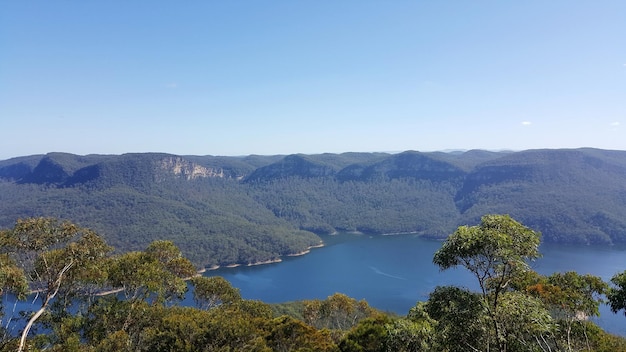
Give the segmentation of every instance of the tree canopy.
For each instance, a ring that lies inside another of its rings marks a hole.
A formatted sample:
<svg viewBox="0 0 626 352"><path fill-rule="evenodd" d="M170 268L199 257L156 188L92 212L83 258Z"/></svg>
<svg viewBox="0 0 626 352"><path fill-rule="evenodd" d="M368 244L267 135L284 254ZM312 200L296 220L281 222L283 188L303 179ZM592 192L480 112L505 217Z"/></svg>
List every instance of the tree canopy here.
<svg viewBox="0 0 626 352"><path fill-rule="evenodd" d="M24 326L16 336L6 332L0 338L0 351L163 351L320 351L345 352L368 351L514 351L609 351L626 350L626 339L607 334L583 316L595 316L608 285L597 277L569 272L543 276L531 271L526 262L537 257L538 234L506 215L486 215L479 225L459 227L432 257L443 269L461 265L470 270L481 284L480 293L453 286L436 287L425 302L418 302L404 317L379 311L365 302L337 292L327 298L273 305L242 298L237 288L221 277L196 276L194 267L173 242L162 240L152 242L144 250L116 253L94 232L71 223L49 218L22 219L11 229L0 231L0 290L17 294L20 299L33 290L43 297L41 307L25 313ZM623 308L623 290L625 273L614 276L607 296L615 312ZM189 287L194 288L193 297L198 307L181 306L181 299Z"/></svg>

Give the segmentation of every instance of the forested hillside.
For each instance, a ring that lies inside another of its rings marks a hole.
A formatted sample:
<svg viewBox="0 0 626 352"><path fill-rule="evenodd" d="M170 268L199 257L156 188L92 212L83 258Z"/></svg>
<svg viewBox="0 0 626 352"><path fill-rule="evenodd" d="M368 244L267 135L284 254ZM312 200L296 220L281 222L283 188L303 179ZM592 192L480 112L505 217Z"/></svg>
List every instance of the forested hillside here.
<svg viewBox="0 0 626 352"><path fill-rule="evenodd" d="M461 224L476 223L485 213L507 213L543 233L544 241L559 242L613 244L626 243L626 152L591 149L570 150L535 150L499 153L484 151L422 153L411 151L397 154L375 153L226 157L208 156L181 156L157 153L83 156L59 153L21 157L0 161L0 228L10 228L19 217L50 216L69 220L94 229L119 251L137 250L158 239L172 240L198 266L245 264L278 259L282 256L301 252L320 243L319 234L341 231L360 231L374 234L408 232L443 238Z"/></svg>

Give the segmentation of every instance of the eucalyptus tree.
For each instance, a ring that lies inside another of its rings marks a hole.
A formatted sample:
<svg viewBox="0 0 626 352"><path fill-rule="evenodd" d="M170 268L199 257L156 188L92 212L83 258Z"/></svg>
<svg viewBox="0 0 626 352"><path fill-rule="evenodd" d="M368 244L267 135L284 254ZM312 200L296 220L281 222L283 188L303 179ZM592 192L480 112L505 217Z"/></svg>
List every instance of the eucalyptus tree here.
<svg viewBox="0 0 626 352"><path fill-rule="evenodd" d="M92 311L90 317L91 326L88 334L92 340L99 340L106 336L112 335L119 336L127 336L129 345L137 346L140 342L143 328L155 323L148 318L151 316L158 317L166 303L177 299L182 299L187 289L186 279L196 275L196 269L189 260L183 257L179 248L170 241L155 241L148 246L145 251L128 252L115 257L109 266L108 285L125 299L119 300L113 297L96 305ZM101 324L105 319L107 324Z"/></svg>
<svg viewBox="0 0 626 352"><path fill-rule="evenodd" d="M373 316L363 319L347 333L342 338L338 345L341 352L359 352L363 351L382 352L386 352L389 333L388 324L393 322L392 318L388 315L384 314L377 314Z"/></svg>
<svg viewBox="0 0 626 352"><path fill-rule="evenodd" d="M459 266L463 267L470 271L477 280L481 291L481 301L491 328L493 341L500 351L507 351L510 342L507 338L511 332L511 328L506 325L510 321L506 316L507 311L503 311L503 302L510 304L524 304L520 300L504 296L510 289L510 285L515 278L531 269L528 262L540 257L538 249L540 241L540 234L523 225L507 215L486 215L481 218L480 224L475 226L462 226L449 236L438 251L434 254L433 262L443 270ZM549 329L549 315L541 315L543 327Z"/></svg>
<svg viewBox="0 0 626 352"><path fill-rule="evenodd" d="M211 277L198 276L191 279L191 283L194 285L193 296L197 307L204 310L208 310L222 305L226 305L238 302L242 300L239 290L235 288L225 279L219 276Z"/></svg>
<svg viewBox="0 0 626 352"><path fill-rule="evenodd" d="M2 253L4 254L0 254L0 319L3 318L4 308L4 302L1 300L9 293L15 295L17 299L24 299L28 291L28 283L23 269L19 267L9 255ZM12 340L8 331L4 326L0 328L1 333L0 340L0 350L2 350L6 344ZM3 234L0 234L0 238L2 238Z"/></svg>
<svg viewBox="0 0 626 352"><path fill-rule="evenodd" d="M452 286L438 286L430 293L427 302L419 304L411 309L409 315L410 317L425 316L437 322L433 334L439 342L441 349L452 352L472 351L481 350L488 346L484 343L488 340L484 330L484 320L483 308L481 304L481 298L479 294L466 289Z"/></svg>
<svg viewBox="0 0 626 352"><path fill-rule="evenodd" d="M565 336L565 343L569 351L573 350L574 346L580 342L588 349L590 344L585 331L587 318L600 315L599 308L600 304L604 303L603 297L609 286L599 277L588 274L582 275L571 271L563 273L555 273L547 277L537 276L537 282L526 287L526 291L544 302L547 306L559 324L560 330ZM577 324L583 331L582 336L573 336L573 328Z"/></svg>
<svg viewBox="0 0 626 352"><path fill-rule="evenodd" d="M16 262L6 253L2 253L0 256L0 297L3 297L5 293L10 293L14 294L19 298L24 298L28 291L28 284L24 270L18 266ZM3 311L2 308L2 303L0 300L0 317Z"/></svg>
<svg viewBox="0 0 626 352"><path fill-rule="evenodd" d="M435 326L431 319L417 319L404 318L397 319L385 325L386 331L386 337L385 342L386 348L385 352L412 352L433 351L436 347L434 339L436 335Z"/></svg>
<svg viewBox="0 0 626 352"><path fill-rule="evenodd" d="M112 249L99 236L92 231L67 221L63 221L53 218L40 217L17 220L13 228L2 232L0 236L3 255L14 259L17 264L23 269L30 287L41 299L41 305L29 319L21 334L18 351L22 351L25 346L27 337L33 325L49 308L55 298L59 301L68 302L71 296L89 286L104 283L105 274L103 262ZM62 297L56 297L60 292Z"/></svg>
<svg viewBox="0 0 626 352"><path fill-rule="evenodd" d="M330 331L325 329L319 330L301 321L289 316L282 316L266 321L265 325L268 330L265 337L266 343L270 351L280 352L303 351L339 352L339 349L334 342Z"/></svg>
<svg viewBox="0 0 626 352"><path fill-rule="evenodd" d="M154 303L161 303L176 298L182 298L187 289L185 279L197 274L195 268L189 260L183 257L180 250L170 241L155 241L148 246L145 251L128 252L118 256L113 260L109 274L109 282L112 287L119 289L127 301L133 302L149 300Z"/></svg>
<svg viewBox="0 0 626 352"><path fill-rule="evenodd" d="M611 283L613 284L608 291L607 296L608 301L611 309L614 314L622 310L626 317L626 271L622 272L614 275L611 279Z"/></svg>
<svg viewBox="0 0 626 352"><path fill-rule="evenodd" d="M306 323L317 328L327 328L335 330L346 330L352 328L362 319L373 316L376 312L364 299L359 301L344 294L336 293L323 300L316 299L310 300L304 302L303 318Z"/></svg>

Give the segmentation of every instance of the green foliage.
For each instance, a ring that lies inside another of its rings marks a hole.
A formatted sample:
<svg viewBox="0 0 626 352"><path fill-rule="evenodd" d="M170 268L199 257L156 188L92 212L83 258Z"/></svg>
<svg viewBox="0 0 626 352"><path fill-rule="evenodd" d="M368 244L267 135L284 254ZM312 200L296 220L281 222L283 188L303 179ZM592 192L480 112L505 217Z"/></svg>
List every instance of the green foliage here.
<svg viewBox="0 0 626 352"><path fill-rule="evenodd" d="M456 195L457 204L463 215L462 223L475 222L483 213L507 213L529 226L542 232L545 241L556 243L585 243L608 244L623 243L626 238L626 218L624 198L626 194L623 189L626 166L625 152L590 149L578 149L574 150L534 150L508 154L484 163L475 168L467 177L463 187Z"/></svg>
<svg viewBox="0 0 626 352"><path fill-rule="evenodd" d="M499 308L496 312L496 316L494 320L498 322L499 326L497 338L501 349L504 345L507 350L516 351L524 351L532 348L536 349L549 347L549 343L543 342L547 337L551 337L556 327L552 317L549 312L540 300L529 296L519 292L506 292L502 296L499 302Z"/></svg>
<svg viewBox="0 0 626 352"><path fill-rule="evenodd" d="M435 335L435 331L432 325L427 321L415 321L407 319L400 319L386 325L387 331L387 336L386 341L387 351L410 352L431 351L433 348L433 338Z"/></svg>
<svg viewBox="0 0 626 352"><path fill-rule="evenodd" d="M487 343L503 351L520 344L524 345L533 337L542 335L550 331L550 317L546 309L528 297L507 292L510 284L530 270L527 261L540 257L538 250L540 234L524 226L507 215L485 215L478 226L462 226L449 236L442 246L434 255L433 262L444 270L452 267L463 266L475 276L482 291L480 299L488 324L483 324L487 329ZM461 291L448 290L445 294L467 300L472 297ZM522 318L529 317L538 325L531 328ZM526 331L522 330L516 325L519 321L530 330Z"/></svg>
<svg viewBox="0 0 626 352"><path fill-rule="evenodd" d="M28 283L24 272L8 254L0 254L0 296L6 293L13 293L19 298L23 299L28 291ZM2 311L2 306L0 304L0 315Z"/></svg>
<svg viewBox="0 0 626 352"><path fill-rule="evenodd" d="M402 318L395 318L382 314L378 314L362 320L345 335L339 343L339 347L342 352L408 352L431 351L435 350L435 339L436 333L434 321L426 316L419 318L414 317Z"/></svg>
<svg viewBox="0 0 626 352"><path fill-rule="evenodd" d="M142 341L139 349L143 351L197 351L205 341L203 334L208 328L210 316L203 314L199 311L190 309L175 309L166 312L156 324L148 326L142 333Z"/></svg>
<svg viewBox="0 0 626 352"><path fill-rule="evenodd" d="M461 288L450 286L442 287L438 286L430 294L427 302L423 306L419 304L409 312L409 318L418 319L424 316L421 310L426 313L426 317L434 319L437 323L435 329L439 345L446 350L451 351L483 350L487 345L488 338L485 326L486 318L480 295Z"/></svg>
<svg viewBox="0 0 626 352"><path fill-rule="evenodd" d="M121 300L114 295L108 295L99 298L90 306L85 318L84 337L93 344L104 343L112 335L117 342L121 333L129 338L139 332L146 324L146 320L149 320L149 305L144 302L132 302L125 300Z"/></svg>
<svg viewBox="0 0 626 352"><path fill-rule="evenodd" d="M369 306L367 302L363 300L359 301L340 293L336 293L323 300L315 300L305 301L303 316L306 323L320 329L323 328L338 330L345 330L354 326L362 319L373 315L377 312Z"/></svg>
<svg viewBox="0 0 626 352"><path fill-rule="evenodd" d="M0 226L11 226L19 218L45 215L65 219L96 230L114 247L128 251L142 250L154 240L172 240L197 267L261 262L300 252L321 241L315 233L331 233L335 231L359 231L367 233L411 232L442 238L461 224L476 222L485 213L507 213L542 232L546 241L555 242L616 244L626 242L626 194L623 189L626 166L626 153L591 149L542 150L507 153L472 151L464 153L430 153L406 152L397 154L369 153L242 157L180 156L159 153L81 156L57 153L0 161Z"/></svg>
<svg viewBox="0 0 626 352"><path fill-rule="evenodd" d="M599 316L599 306L603 302L602 297L608 289L608 285L599 277L587 274L581 275L575 272L568 272L564 273L556 273L547 277L547 285L554 287L556 292L548 300L549 303L563 311L563 315L569 320L581 315L588 317Z"/></svg>
<svg viewBox="0 0 626 352"><path fill-rule="evenodd" d="M626 338L610 334L604 331L596 325L587 321L582 321L580 325L574 326L573 336L578 336L580 341L584 341L585 343L578 346L573 346L578 350L590 350L598 352L605 352L626 351Z"/></svg>
<svg viewBox="0 0 626 352"><path fill-rule="evenodd" d="M47 312L53 300L57 311L63 312L71 303L77 291L88 291L89 285L100 285L104 282L101 269L106 257L111 249L101 238L90 230L82 228L70 222L61 222L53 218L30 218L17 221L12 229L2 232L0 243L2 243L1 251L21 261L21 269L27 269L29 273L27 278L33 288L40 291L42 298L41 307L32 314L22 331L18 351L22 351L26 346L26 339L31 329L38 319ZM59 328L59 320L63 323L62 319L49 319L55 329ZM72 242L68 241L80 235L78 240ZM70 336L64 336L66 341L74 339Z"/></svg>
<svg viewBox="0 0 626 352"><path fill-rule="evenodd" d="M196 274L196 270L192 263L187 258L183 257L181 251L173 242L161 240L159 241L154 241L146 248L145 253L161 264L166 271L179 278L187 278Z"/></svg>
<svg viewBox="0 0 626 352"><path fill-rule="evenodd" d="M237 181L216 179L202 180L189 180L169 179L155 183L154 178L145 174L145 182L128 184L127 179L118 179L109 174L98 176L96 184L77 184L70 187L39 186L31 184L8 183L0 180L0 224L7 225L21 217L39 214L72 220L77 223L86 224L106 236L107 242L118 248L129 250L141 250L155 240L167 239L176 243L186 256L198 267L238 263L245 264L273 260L282 255L297 253L320 243L320 238L312 233L300 230L285 221L276 218L272 213L250 197ZM118 170L123 164L102 172L131 172ZM141 166L133 166L133 171Z"/></svg>
<svg viewBox="0 0 626 352"><path fill-rule="evenodd" d="M305 301L290 301L292 302L275 303L270 305L272 312L273 317L277 317L285 315L304 321L304 316L303 316L306 303Z"/></svg>
<svg viewBox="0 0 626 352"><path fill-rule="evenodd" d="M585 330L591 325L585 319L594 316L599 316L599 307L603 302L602 295L607 291L608 286L601 278L587 274L581 275L575 272L568 272L564 273L556 273L546 277L536 274L527 276L522 280L523 284L516 284L519 290L541 300L545 306L550 312L557 325L554 330L555 338L555 344L566 346L569 350L582 346L586 346L590 344L588 335Z"/></svg>
<svg viewBox="0 0 626 352"><path fill-rule="evenodd" d="M145 252L131 252L125 253L116 258L111 264L109 272L109 283L114 287L121 288L127 300L133 301L143 301L151 299L157 302L161 302L176 298L182 298L187 289L186 283L183 279L194 274L193 265L185 258L181 257L179 249L169 241L157 241L148 246Z"/></svg>
<svg viewBox="0 0 626 352"><path fill-rule="evenodd" d="M100 237L90 230L67 224L62 226L68 233L55 229L61 223L53 219L27 219L20 222L19 231L7 230L0 232L3 289L17 291L25 277L22 264L29 263L30 278L37 278L47 302L29 321L46 332L20 341L7 335L0 339L0 351L28 350L67 351L190 351L333 351L379 351L384 352L504 350L508 351L573 350L608 351L625 350L626 340L606 333L590 322L574 318L578 313L597 314L600 297L607 287L598 277L568 273L543 277L523 267L518 261L535 256L533 237L538 235L506 216L485 216L484 220L458 248L442 247L441 264L467 265L477 272L484 270L485 291L481 294L454 287L438 287L431 293L427 302L420 302L404 317L390 316L374 310L365 302L337 293L324 300L311 300L271 306L262 302L242 299L238 290L222 278L193 276L194 268L172 241L153 241L145 250L110 256L111 249ZM188 288L184 278L188 278L195 289L194 297L201 309L178 306L176 299ZM105 289L120 289L121 294L99 295ZM23 243L29 238L39 239L36 246ZM507 285L494 285L507 275ZM42 239L37 237L36 225L40 225ZM621 276L616 275L614 285L620 285ZM453 233L449 243L459 239Z"/></svg>
<svg viewBox="0 0 626 352"><path fill-rule="evenodd" d="M323 351L334 352L339 350L334 343L328 331L322 330L318 330L296 319L286 316L282 316L269 321L267 325L268 333L266 338L267 344L271 351L284 352L296 351L303 352Z"/></svg>
<svg viewBox="0 0 626 352"><path fill-rule="evenodd" d="M257 318L268 320L274 317L270 305L258 300L240 300L234 305L238 310L252 317Z"/></svg>
<svg viewBox="0 0 626 352"><path fill-rule="evenodd" d="M232 287L230 283L223 278L218 276L210 277L199 276L191 279L191 283L193 284L193 296L198 308L206 310L217 307L224 304L227 305L240 302L241 300L241 296L238 289Z"/></svg>
<svg viewBox="0 0 626 352"><path fill-rule="evenodd" d="M611 278L611 282L614 286L609 289L607 294L607 298L609 302L611 310L615 313L620 312L618 311L623 310L624 315L626 316L626 271L616 274Z"/></svg>
<svg viewBox="0 0 626 352"><path fill-rule="evenodd" d="M475 276L485 296L489 293L494 293L497 300L497 294L503 291L516 276L530 270L527 261L539 258L538 248L540 240L540 234L524 226L507 215L485 215L478 226L461 226L453 234L448 237L440 249L435 253L433 262L444 270L452 267L463 266ZM493 302L494 307L498 302Z"/></svg>
<svg viewBox="0 0 626 352"><path fill-rule="evenodd" d="M35 217L37 218L18 219L15 223L12 229L3 233L3 250L13 251L34 252L44 251L54 245L68 240L77 235L84 230L72 223L67 221L62 222L55 218L45 217Z"/></svg>
<svg viewBox="0 0 626 352"><path fill-rule="evenodd" d="M483 217L480 225L471 227L461 227L447 239L439 251L435 253L434 262L444 269L460 265L466 268L476 276L482 292L477 294L455 287L436 288L423 307L428 316L436 321L436 346L444 351L485 350L514 351L597 350L620 350L624 345L623 339L617 339L603 332L586 318L599 315L599 306L608 287L599 277L572 272L556 273L546 277L539 275L528 268L527 261L537 257L539 234L529 229L507 216L489 215ZM422 311L416 308L413 315ZM614 283L620 282L618 274Z"/></svg>
<svg viewBox="0 0 626 352"><path fill-rule="evenodd" d="M392 322L391 318L383 314L379 314L372 317L366 318L362 320L346 334L339 344L339 347L342 352L360 352L364 351L377 352L382 352L387 351L386 343L388 339L387 323L388 325Z"/></svg>

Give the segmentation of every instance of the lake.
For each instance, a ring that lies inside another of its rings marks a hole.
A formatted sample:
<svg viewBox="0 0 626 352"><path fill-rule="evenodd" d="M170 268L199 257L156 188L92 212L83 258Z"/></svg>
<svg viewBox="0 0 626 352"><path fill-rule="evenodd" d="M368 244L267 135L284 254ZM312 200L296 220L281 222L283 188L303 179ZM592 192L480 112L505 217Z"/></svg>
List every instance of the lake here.
<svg viewBox="0 0 626 352"><path fill-rule="evenodd" d="M324 299L338 291L357 299L364 299L372 306L378 309L404 315L419 301L425 301L432 290L439 285L451 285L462 286L478 291L476 280L463 268L440 271L432 262L434 252L441 247L442 241L429 240L414 235L374 236L346 234L323 237L326 247L314 249L307 255L286 258L280 263L247 267L223 268L205 272L206 276L222 276L231 282L234 287L239 288L243 297L273 303L315 298ZM543 257L532 264L533 269L545 276L555 272L575 271L579 273L596 275L607 281L616 273L626 270L626 248L607 247L542 245L541 250ZM601 306L601 318L593 318L607 332L626 336L626 316L611 313L607 306ZM9 310L32 310L32 301L20 302L13 306L14 296L5 296L5 320L16 313ZM194 305L190 292L182 304ZM19 323L13 328L20 329Z"/></svg>
<svg viewBox="0 0 626 352"><path fill-rule="evenodd" d="M337 292L343 293L357 299L364 299L375 308L404 315L419 301L425 301L432 290L439 285L455 285L477 290L476 280L463 268L441 271L432 262L434 252L441 247L442 241L429 240L414 235L378 236L340 234L323 237L326 247L314 249L307 255L286 258L280 263L248 267L224 268L205 272L206 276L223 276L241 291L242 296L247 299L255 299L270 303L275 303L314 298L323 299ZM545 276L555 272L575 271L579 273L596 275L607 281L616 273L626 270L626 248L600 248L602 247L542 245L541 250L543 257L532 264L533 269ZM607 306L602 306L600 318L593 320L610 333L626 336L626 316L611 313Z"/></svg>

